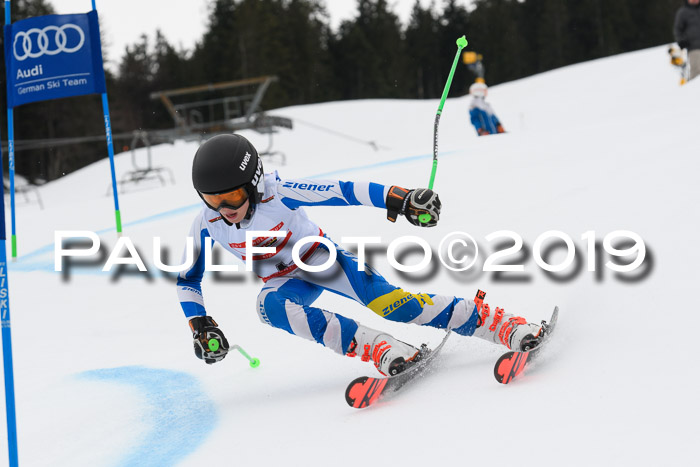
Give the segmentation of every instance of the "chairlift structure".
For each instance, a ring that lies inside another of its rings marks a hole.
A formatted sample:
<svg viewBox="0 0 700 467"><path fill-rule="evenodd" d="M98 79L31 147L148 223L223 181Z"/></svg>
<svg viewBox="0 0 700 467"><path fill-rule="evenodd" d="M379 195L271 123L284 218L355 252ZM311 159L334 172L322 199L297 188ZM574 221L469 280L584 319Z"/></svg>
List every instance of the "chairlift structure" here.
<svg viewBox="0 0 700 467"><path fill-rule="evenodd" d="M261 77L214 83L155 92L150 95L151 99L160 100L172 118L175 127L172 131L182 137L193 136L200 139L203 133L233 132L245 129L252 129L264 134L275 133L277 127L292 128L292 122L289 118L267 115L260 106L265 93L272 83L278 81L277 76L263 76ZM225 96L174 103L173 98L180 100L186 96L200 96L207 93L230 94Z"/></svg>
<svg viewBox="0 0 700 467"><path fill-rule="evenodd" d="M133 168L122 176L119 184L122 188L127 185L155 179L165 186L168 181L175 183L172 172L166 167L153 167L151 151L151 144L173 143L178 140L191 141L199 141L213 134L251 129L259 133L268 135L268 146L258 154L262 157L277 158L283 166L286 162L286 155L282 152L273 149L273 135L281 128L293 129L292 119L268 114L262 110L261 103L269 86L279 79L275 76L262 76L254 78L213 83L155 92L150 95L151 99L161 101L173 119L174 127L170 129L146 130L138 130L126 133L113 134L113 140L131 140L131 160ZM39 139L15 142L15 151L76 144L104 140L104 135L61 138ZM33 201L29 195L33 194L38 204L42 206L40 194L35 186L29 185L24 188L19 187L27 202ZM139 161L135 151L137 147L146 147L146 161ZM216 94L216 97L206 98L206 94Z"/></svg>
<svg viewBox="0 0 700 467"><path fill-rule="evenodd" d="M260 106L266 91L272 83L278 81L277 76L263 76L261 77L199 85L155 92L150 95L151 99L161 101L173 120L174 128L166 130L134 131L131 145L133 170L126 173L120 181L120 185L140 182L149 179L158 179L163 185L167 184L162 174L167 173L173 184L175 179L169 169L162 167L153 167L151 155L151 143L172 143L179 139L187 141L201 140L207 135L227 132L231 133L245 129L250 129L269 136L268 147L258 155L262 157L278 157L282 164L286 164L286 154L273 150L273 136L278 127L293 128L291 118L272 116L263 112ZM135 149L140 141L147 149L147 162L145 168L137 163ZM219 96L206 99L200 96L213 93Z"/></svg>

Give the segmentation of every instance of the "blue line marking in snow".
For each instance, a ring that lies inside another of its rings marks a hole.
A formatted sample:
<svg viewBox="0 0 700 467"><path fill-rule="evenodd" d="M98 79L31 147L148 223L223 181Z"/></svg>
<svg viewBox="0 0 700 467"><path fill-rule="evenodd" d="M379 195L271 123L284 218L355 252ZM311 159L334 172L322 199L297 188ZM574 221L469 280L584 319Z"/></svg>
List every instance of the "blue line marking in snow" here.
<svg viewBox="0 0 700 467"><path fill-rule="evenodd" d="M314 175L306 178L315 179L358 171L377 168L394 165L397 165L424 159L432 158L432 154L422 154L424 155L410 156L403 158L380 162L367 165L341 169L329 172ZM453 153L457 151L447 151L449 152L440 153L444 156Z"/></svg>
<svg viewBox="0 0 700 467"><path fill-rule="evenodd" d="M197 203L191 205L185 206L149 216L141 219L124 224L123 227L128 227L148 223L156 220L160 220L166 218L176 216L189 211L201 208L204 203ZM114 232L114 227L110 227L97 232L98 235L108 233Z"/></svg>
<svg viewBox="0 0 700 467"><path fill-rule="evenodd" d="M412 156L360 166L347 168L318 174L306 177L310 179L316 179L370 169L402 164L416 161L424 159L432 158L432 154L421 154L423 155ZM14 263L10 265L10 269L14 272L31 272L36 271L55 272L53 262L45 261L40 261L33 263L24 263L27 259L54 251L55 245L51 244L33 251L21 257L22 264ZM128 227L147 223L182 214L191 210L199 209L202 203L195 204L177 208L124 224L123 227ZM109 227L96 232L97 235L107 234L114 231L113 227ZM447 151L440 154L445 157L458 151Z"/></svg>
<svg viewBox="0 0 700 467"><path fill-rule="evenodd" d="M9 266L13 272L32 272L36 271L55 272L55 267L53 262L40 260L32 263L27 261L35 257L54 252L55 244L49 244L23 256L20 259L21 263L14 263ZM123 224L123 227L128 227L179 215L186 212L201 208L201 203L197 203L157 214L141 219ZM95 232L98 236L113 232L114 228L112 227ZM95 274L95 271L79 270L77 271L72 271L71 274Z"/></svg>
<svg viewBox="0 0 700 467"><path fill-rule="evenodd" d="M170 210L141 219L123 224L123 227L128 227L179 215L186 212L200 208L203 205L200 203L190 205ZM35 256L39 256L46 253L52 252L55 248L55 244L49 244L34 251L22 256L22 260L30 259ZM103 234L107 234L113 232L115 228L111 227L95 232L98 236ZM51 267L51 271L53 271L53 264ZM36 269L43 269L43 265L42 267Z"/></svg>
<svg viewBox="0 0 700 467"><path fill-rule="evenodd" d="M137 366L127 366L115 368L91 370L76 375L76 379L124 384L136 387L146 400L149 409L142 415L145 423L154 428L139 439L135 446L125 447L126 454L114 464L120 466L146 465L151 466L173 466L198 449L218 424L218 417L214 402L201 390L199 381L189 374L177 371ZM116 401L115 410L119 408Z"/></svg>
<svg viewBox="0 0 700 467"><path fill-rule="evenodd" d="M26 255L22 256L21 260L22 259L27 259L32 257L41 255L47 253L48 253L54 250L54 246L53 244L49 244L34 251Z"/></svg>

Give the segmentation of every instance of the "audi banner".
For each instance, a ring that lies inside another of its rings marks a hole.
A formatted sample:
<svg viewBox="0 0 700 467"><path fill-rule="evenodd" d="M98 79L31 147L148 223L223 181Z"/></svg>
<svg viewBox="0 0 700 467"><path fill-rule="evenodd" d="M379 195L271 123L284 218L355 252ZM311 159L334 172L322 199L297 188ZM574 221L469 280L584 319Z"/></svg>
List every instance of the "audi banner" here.
<svg viewBox="0 0 700 467"><path fill-rule="evenodd" d="M96 10L85 14L51 15L29 18L5 26L5 55L6 65L8 106L12 108L32 102L89 94L106 92L102 58L98 19Z"/></svg>

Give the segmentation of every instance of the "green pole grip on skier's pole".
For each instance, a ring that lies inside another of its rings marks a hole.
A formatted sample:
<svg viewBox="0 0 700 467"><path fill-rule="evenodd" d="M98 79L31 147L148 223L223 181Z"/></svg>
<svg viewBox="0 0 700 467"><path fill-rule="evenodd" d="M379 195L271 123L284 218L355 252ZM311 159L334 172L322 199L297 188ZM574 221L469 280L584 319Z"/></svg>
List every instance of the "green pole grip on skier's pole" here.
<svg viewBox="0 0 700 467"><path fill-rule="evenodd" d="M257 368L260 364L260 359L251 357L244 349L238 345L234 345L230 347L230 351L235 349L239 351L249 362L250 366L253 368ZM208 344L211 351L215 351L219 349L219 344L218 340L214 339L210 339ZM214 346L217 348L215 349L212 348L212 342L215 342Z"/></svg>
<svg viewBox="0 0 700 467"><path fill-rule="evenodd" d="M442 95L436 115L434 127L433 158L433 162L431 175L428 188L432 190L436 174L438 159L438 129L441 113L448 94L461 52L462 49L467 46L468 42L465 36L461 36L456 42L458 48L445 86ZM429 222L431 218L430 214L424 213L419 216L419 221L424 224Z"/></svg>
<svg viewBox="0 0 700 467"><path fill-rule="evenodd" d="M247 360L248 358L249 363L252 368L257 368L260 364L259 359L250 357L239 345L234 345L229 348L232 350L237 349ZM218 351L220 347L220 343L218 339L213 338L208 340L207 345L209 350L213 352Z"/></svg>

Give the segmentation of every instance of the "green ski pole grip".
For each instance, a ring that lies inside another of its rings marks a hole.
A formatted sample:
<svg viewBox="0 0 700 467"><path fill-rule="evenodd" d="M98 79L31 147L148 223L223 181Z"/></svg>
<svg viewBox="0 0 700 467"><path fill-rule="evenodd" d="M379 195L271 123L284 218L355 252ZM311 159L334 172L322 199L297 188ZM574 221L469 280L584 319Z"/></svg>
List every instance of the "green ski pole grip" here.
<svg viewBox="0 0 700 467"><path fill-rule="evenodd" d="M260 360L258 358L254 358L249 355L241 346L237 345L233 345L230 350L236 349L249 361L249 365L253 368L257 368L260 364Z"/></svg>

